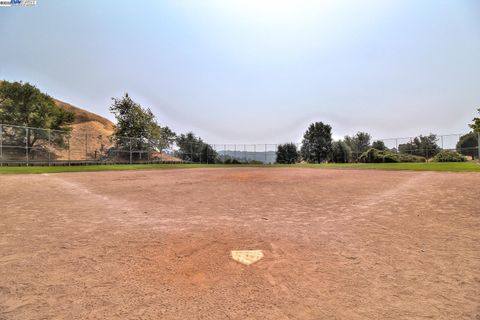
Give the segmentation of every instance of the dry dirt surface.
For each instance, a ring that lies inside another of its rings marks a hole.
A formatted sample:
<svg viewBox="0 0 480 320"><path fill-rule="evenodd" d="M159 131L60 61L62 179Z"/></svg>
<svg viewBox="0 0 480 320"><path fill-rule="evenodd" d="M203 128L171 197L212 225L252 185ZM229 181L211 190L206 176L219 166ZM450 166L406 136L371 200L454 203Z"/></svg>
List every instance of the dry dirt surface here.
<svg viewBox="0 0 480 320"><path fill-rule="evenodd" d="M196 169L0 176L0 319L480 319L480 174L467 173L403 172L285 168L208 168ZM243 265L231 259L230 250L263 250L264 258L251 265Z"/></svg>

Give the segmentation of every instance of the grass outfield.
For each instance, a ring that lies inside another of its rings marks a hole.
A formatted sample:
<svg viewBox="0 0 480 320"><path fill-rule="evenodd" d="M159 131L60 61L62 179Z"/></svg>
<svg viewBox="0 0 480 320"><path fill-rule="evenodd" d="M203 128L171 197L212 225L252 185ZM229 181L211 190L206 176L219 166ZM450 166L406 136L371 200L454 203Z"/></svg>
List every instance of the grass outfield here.
<svg viewBox="0 0 480 320"><path fill-rule="evenodd" d="M32 174L49 173L72 172L112 171L121 170L149 170L179 168L202 168L225 167L294 167L317 168L365 169L396 170L431 171L471 172L480 172L480 164L473 162L466 162L462 163L389 163L367 164L307 164L285 165L227 165L217 164L213 165L201 164L160 164L106 165L67 166L50 166L8 167L0 167L0 174Z"/></svg>

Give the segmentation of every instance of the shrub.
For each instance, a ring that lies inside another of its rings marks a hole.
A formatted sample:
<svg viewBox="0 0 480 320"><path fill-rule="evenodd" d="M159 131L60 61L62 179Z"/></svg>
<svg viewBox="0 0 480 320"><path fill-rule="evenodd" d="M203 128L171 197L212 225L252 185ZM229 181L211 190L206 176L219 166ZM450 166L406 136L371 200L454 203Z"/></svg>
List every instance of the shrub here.
<svg viewBox="0 0 480 320"><path fill-rule="evenodd" d="M466 161L466 158L462 155L454 151L446 150L444 150L437 154L433 159L434 162L462 162Z"/></svg>
<svg viewBox="0 0 480 320"><path fill-rule="evenodd" d="M344 141L341 140L333 142L332 147L332 156L331 160L336 163L348 163L351 161L352 157L352 152L350 148Z"/></svg>
<svg viewBox="0 0 480 320"><path fill-rule="evenodd" d="M241 164L241 162L234 158L228 158L222 163L227 164Z"/></svg>
<svg viewBox="0 0 480 320"><path fill-rule="evenodd" d="M426 162L426 158L422 156L411 155L407 154L399 154L399 162Z"/></svg>
<svg viewBox="0 0 480 320"><path fill-rule="evenodd" d="M424 157L416 156L415 155L399 154L386 150L378 150L374 148L371 148L361 154L359 158L359 162L370 163L388 163L411 162L425 162L426 160Z"/></svg>

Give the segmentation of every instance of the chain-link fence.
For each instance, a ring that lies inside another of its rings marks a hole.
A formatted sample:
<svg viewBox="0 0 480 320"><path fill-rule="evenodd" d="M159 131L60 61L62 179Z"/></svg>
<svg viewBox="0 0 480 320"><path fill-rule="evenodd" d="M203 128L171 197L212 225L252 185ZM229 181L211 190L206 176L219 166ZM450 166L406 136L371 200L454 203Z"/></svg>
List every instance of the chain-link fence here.
<svg viewBox="0 0 480 320"><path fill-rule="evenodd" d="M50 165L112 163L196 163L211 164L215 163L236 164L246 163L263 164L276 164L278 147L284 144L209 144L199 141L168 146L160 141L153 141L132 137L116 137L97 135L90 132L71 132L0 124L0 165ZM373 146L383 152L375 162L415 162L428 161L441 151L448 150L458 152L471 161L480 160L480 134L471 132L464 134L432 135L417 137L372 139ZM372 145L342 148L337 146L322 156L322 162L359 162L372 161L372 157L377 155L364 152ZM302 143L293 143L298 154L302 153Z"/></svg>
<svg viewBox="0 0 480 320"><path fill-rule="evenodd" d="M431 161L433 157L442 151L448 150L459 153L464 156L466 161L480 160L480 135L472 132L463 134L433 135L414 137L379 139L371 139L371 143L366 146L356 146L338 149L334 147L321 157L323 162L349 163L356 162L422 162ZM272 164L278 162L277 155L278 147L286 144L206 144L202 142L192 142L180 150L174 146L173 152L175 156L188 162L199 163L255 163ZM372 147L380 150L378 159L371 159L372 155L367 152ZM302 143L288 143L294 146L300 157L296 160L301 161Z"/></svg>
<svg viewBox="0 0 480 320"><path fill-rule="evenodd" d="M55 130L0 124L0 165L57 165L92 164L103 163L107 164L136 163L172 163L184 161L167 155L168 151L163 149L164 143L131 137L118 137L97 135L89 132L75 132Z"/></svg>

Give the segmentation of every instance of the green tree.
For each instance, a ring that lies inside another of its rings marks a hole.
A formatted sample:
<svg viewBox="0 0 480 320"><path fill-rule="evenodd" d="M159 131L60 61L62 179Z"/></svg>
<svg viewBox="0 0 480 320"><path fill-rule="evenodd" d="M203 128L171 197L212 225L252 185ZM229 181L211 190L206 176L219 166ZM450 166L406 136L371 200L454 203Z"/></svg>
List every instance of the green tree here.
<svg viewBox="0 0 480 320"><path fill-rule="evenodd" d="M295 144L293 143L285 143L287 144L282 144L278 145L276 153L276 163L283 164L293 164L299 161L300 155Z"/></svg>
<svg viewBox="0 0 480 320"><path fill-rule="evenodd" d="M69 126L74 120L74 113L65 110L57 106L51 97L29 83L0 81L0 123L13 125L56 130L71 131ZM57 147L64 147L67 136L62 134L55 134L51 140L47 131L30 129L28 131L28 136L22 128L20 134L19 130L6 127L3 133L4 144L8 143L12 145L22 145L27 144L29 148L36 146L46 146L49 142Z"/></svg>
<svg viewBox="0 0 480 320"><path fill-rule="evenodd" d="M460 137L459 141L457 143L456 148L457 152L458 152L466 156L470 156L473 160L474 159L478 157L478 145L479 141L477 136L478 134L474 132L470 132L470 133L464 135Z"/></svg>
<svg viewBox="0 0 480 320"><path fill-rule="evenodd" d="M376 149L381 151L388 150L388 149L383 141L379 140L372 142L372 148Z"/></svg>
<svg viewBox="0 0 480 320"><path fill-rule="evenodd" d="M353 136L345 136L344 140L345 142L350 148L352 152L352 158L356 160L357 160L360 155L364 152L369 149L370 145L371 138L370 134L369 134L365 132L358 132Z"/></svg>
<svg viewBox="0 0 480 320"><path fill-rule="evenodd" d="M112 98L113 101L110 110L114 115L117 122L113 138L119 148L129 149L131 145L133 150L148 150L152 147L160 152L172 144L175 140L176 134L167 127L161 127L158 123L152 111L148 108L144 108L139 104L132 100L127 92L122 98Z"/></svg>
<svg viewBox="0 0 480 320"><path fill-rule="evenodd" d="M336 163L349 163L351 160L352 156L352 152L350 148L343 140L341 140L333 142L332 147L332 161Z"/></svg>
<svg viewBox="0 0 480 320"><path fill-rule="evenodd" d="M432 134L426 136L421 135L411 140L411 142L399 145L399 152L402 153L420 156L426 157L427 159L432 157L439 153L441 150L437 143L438 139L436 135Z"/></svg>
<svg viewBox="0 0 480 320"><path fill-rule="evenodd" d="M473 121L472 124L469 125L470 127L475 133L479 134L480 132L480 117L476 117L471 121ZM480 107L478 110L478 111L480 115Z"/></svg>
<svg viewBox="0 0 480 320"><path fill-rule="evenodd" d="M167 126L161 128L161 135L160 133L162 143L167 147L171 146L176 140L177 134Z"/></svg>
<svg viewBox="0 0 480 320"><path fill-rule="evenodd" d="M188 133L179 135L176 140L176 143L179 149L176 155L183 160L192 162L197 163L216 163L218 156L217 152L208 144L205 143L200 137L196 137L194 133L190 132Z"/></svg>
<svg viewBox="0 0 480 320"><path fill-rule="evenodd" d="M320 163L328 160L331 154L332 150L332 130L331 126L322 122L315 122L310 125L305 133L304 133L301 150L301 154L304 160L310 163Z"/></svg>

